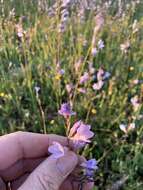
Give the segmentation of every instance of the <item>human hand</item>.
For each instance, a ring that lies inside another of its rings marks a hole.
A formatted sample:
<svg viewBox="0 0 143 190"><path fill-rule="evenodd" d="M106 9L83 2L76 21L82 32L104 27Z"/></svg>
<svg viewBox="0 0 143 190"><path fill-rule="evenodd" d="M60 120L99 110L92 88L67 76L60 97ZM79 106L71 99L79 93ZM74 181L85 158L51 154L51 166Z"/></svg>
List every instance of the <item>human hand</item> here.
<svg viewBox="0 0 143 190"><path fill-rule="evenodd" d="M79 161L78 156L74 152L70 151L63 157L57 160L53 160L50 156L48 158L48 146L52 144L53 141L57 141L64 146L68 146L68 141L66 137L59 136L55 135L46 135L38 134L23 132L14 133L0 137L0 190L6 190L6 184L11 181L11 189L14 190L57 190L78 190L78 183L74 183L74 189L71 184L72 180L70 175L77 165ZM93 184L89 183L84 186L83 190L91 190Z"/></svg>

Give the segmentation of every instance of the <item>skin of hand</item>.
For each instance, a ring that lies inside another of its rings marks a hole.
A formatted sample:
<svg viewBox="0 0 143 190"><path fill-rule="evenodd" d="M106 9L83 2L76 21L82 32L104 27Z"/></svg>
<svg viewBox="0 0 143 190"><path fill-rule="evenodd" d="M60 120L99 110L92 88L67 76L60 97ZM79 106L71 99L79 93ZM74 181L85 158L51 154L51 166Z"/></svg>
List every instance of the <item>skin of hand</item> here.
<svg viewBox="0 0 143 190"><path fill-rule="evenodd" d="M57 160L51 158L48 154L48 148L54 141L58 142L64 146L68 146L69 143L66 137L55 135L50 134L46 135L24 132L18 132L0 137L0 187L1 190L7 190L6 184L11 181L11 190L78 190L78 182L74 182L70 175L73 172L77 165L81 163L81 159L83 162L83 158L79 158L73 151L69 151L62 157ZM93 187L93 183L88 183L84 185L83 190L91 190Z"/></svg>

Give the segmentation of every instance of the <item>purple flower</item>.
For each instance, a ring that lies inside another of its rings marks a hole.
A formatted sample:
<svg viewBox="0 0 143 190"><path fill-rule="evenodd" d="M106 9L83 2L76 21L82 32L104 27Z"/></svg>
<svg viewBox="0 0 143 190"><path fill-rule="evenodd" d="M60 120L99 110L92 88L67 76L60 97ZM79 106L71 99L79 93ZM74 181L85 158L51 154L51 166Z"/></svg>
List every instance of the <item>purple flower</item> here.
<svg viewBox="0 0 143 190"><path fill-rule="evenodd" d="M109 79L109 78L111 75L111 73L105 71L103 68L99 68L98 72L97 73L97 80L99 81L100 80L104 80Z"/></svg>
<svg viewBox="0 0 143 190"><path fill-rule="evenodd" d="M85 88L78 88L78 92L85 94L87 93L85 92L87 92Z"/></svg>
<svg viewBox="0 0 143 190"><path fill-rule="evenodd" d="M101 68L100 67L97 73L97 79L98 81L103 79L103 77L105 73L105 71Z"/></svg>
<svg viewBox="0 0 143 190"><path fill-rule="evenodd" d="M61 76L65 74L65 70L61 68L61 63L59 61L56 65L56 68L57 74Z"/></svg>
<svg viewBox="0 0 143 190"><path fill-rule="evenodd" d="M98 82L93 84L93 89L95 90L99 90L103 87L104 83L105 82L101 80L99 81Z"/></svg>
<svg viewBox="0 0 143 190"><path fill-rule="evenodd" d="M61 69L58 71L60 75L64 75L65 74L65 70L63 69Z"/></svg>
<svg viewBox="0 0 143 190"><path fill-rule="evenodd" d="M106 72L105 71L103 78L103 80L106 80L110 78L111 74L112 73Z"/></svg>
<svg viewBox="0 0 143 190"><path fill-rule="evenodd" d="M48 151L52 154L51 157L55 159L57 159L64 156L68 149L67 147L63 147L60 143L56 142L52 142L54 143L50 146L49 145Z"/></svg>
<svg viewBox="0 0 143 190"><path fill-rule="evenodd" d="M87 161L86 161L81 164L81 168L82 166L85 170L86 175L90 177L93 177L95 170L99 169L98 168L96 159L92 159Z"/></svg>
<svg viewBox="0 0 143 190"><path fill-rule="evenodd" d="M101 38L98 42L98 47L101 51L105 46L104 43L102 39Z"/></svg>
<svg viewBox="0 0 143 190"><path fill-rule="evenodd" d="M89 75L86 71L83 76L81 76L80 80L80 84L82 84L88 81L89 79Z"/></svg>
<svg viewBox="0 0 143 190"><path fill-rule="evenodd" d="M16 26L17 35L20 39L21 38L23 37L25 32L22 27L22 25L18 24Z"/></svg>
<svg viewBox="0 0 143 190"><path fill-rule="evenodd" d="M79 121L75 123L71 129L69 135L69 137L72 141L73 139L73 141L75 148L79 148L83 147L86 143L90 143L92 141L88 140L94 136L94 134L91 130L90 131L91 127L92 126L84 124L82 121Z"/></svg>
<svg viewBox="0 0 143 190"><path fill-rule="evenodd" d="M97 164L97 163L96 159L92 159L87 161L86 161L81 164L82 167L95 170L98 169Z"/></svg>
<svg viewBox="0 0 143 190"><path fill-rule="evenodd" d="M64 116L66 118L76 114L76 113L71 110L71 107L69 103L63 103L61 106L61 108L58 112L59 114Z"/></svg>

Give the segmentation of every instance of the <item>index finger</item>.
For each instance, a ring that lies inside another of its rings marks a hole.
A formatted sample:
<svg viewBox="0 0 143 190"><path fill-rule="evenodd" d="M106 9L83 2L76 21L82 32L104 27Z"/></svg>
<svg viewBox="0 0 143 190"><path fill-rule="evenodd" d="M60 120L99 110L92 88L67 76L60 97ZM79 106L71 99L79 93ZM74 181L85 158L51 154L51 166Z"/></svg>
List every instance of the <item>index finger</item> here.
<svg viewBox="0 0 143 190"><path fill-rule="evenodd" d="M65 146L68 146L68 141L66 137L64 137L56 135L49 134L49 135L38 134L25 132L18 132L0 137L0 170L3 170L9 167L21 159L32 158L44 157L44 156L48 155L48 146L52 144L53 141L56 141Z"/></svg>

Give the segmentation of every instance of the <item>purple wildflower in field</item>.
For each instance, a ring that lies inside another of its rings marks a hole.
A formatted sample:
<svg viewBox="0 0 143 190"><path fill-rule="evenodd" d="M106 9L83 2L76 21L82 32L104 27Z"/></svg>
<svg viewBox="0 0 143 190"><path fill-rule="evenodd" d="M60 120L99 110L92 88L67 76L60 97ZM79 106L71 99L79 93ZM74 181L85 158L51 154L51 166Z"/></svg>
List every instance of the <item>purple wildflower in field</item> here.
<svg viewBox="0 0 143 190"><path fill-rule="evenodd" d="M84 88L78 88L78 92L83 93L81 94L86 94L87 90Z"/></svg>
<svg viewBox="0 0 143 190"><path fill-rule="evenodd" d="M60 23L58 27L58 29L60 33L64 33L65 32L67 27L67 23L69 19L69 7L68 9L71 0L63 0L61 5L62 9L60 13L61 13L61 19Z"/></svg>
<svg viewBox="0 0 143 190"><path fill-rule="evenodd" d="M69 17L69 11L67 9L63 9L61 12L61 20L64 24L65 23L68 21Z"/></svg>
<svg viewBox="0 0 143 190"><path fill-rule="evenodd" d="M102 50L102 49L105 47L104 42L101 38L98 42L98 49Z"/></svg>
<svg viewBox="0 0 143 190"><path fill-rule="evenodd" d="M60 33L64 33L66 29L66 27L64 23L60 23L58 27L59 34Z"/></svg>
<svg viewBox="0 0 143 190"><path fill-rule="evenodd" d="M64 75L65 74L65 70L61 68L61 63L57 63L56 67L57 75L58 76L60 77Z"/></svg>
<svg viewBox="0 0 143 190"><path fill-rule="evenodd" d="M24 36L25 34L26 36L26 32L23 28L21 24L16 24L16 32L19 39L23 38Z"/></svg>
<svg viewBox="0 0 143 190"><path fill-rule="evenodd" d="M51 157L57 159L64 156L66 152L68 149L67 147L63 147L60 143L56 142L52 142L54 143L50 146L49 145L48 151L52 154Z"/></svg>
<svg viewBox="0 0 143 190"><path fill-rule="evenodd" d="M82 84L88 81L89 79L89 75L86 71L80 78L80 84Z"/></svg>
<svg viewBox="0 0 143 190"><path fill-rule="evenodd" d="M94 134L91 130L90 131L91 127L92 126L84 124L82 121L79 121L75 123L71 129L69 135L69 137L72 141L73 139L73 142L77 143L77 142L81 143L80 142L86 143L90 143L92 141L88 140L94 136Z"/></svg>
<svg viewBox="0 0 143 190"><path fill-rule="evenodd" d="M101 68L100 67L97 73L97 79L98 81L103 79L103 77L105 73L105 71Z"/></svg>
<svg viewBox="0 0 143 190"><path fill-rule="evenodd" d="M59 114L64 116L66 118L76 114L76 113L71 110L71 107L69 103L63 103L61 106L60 110L58 112Z"/></svg>
<svg viewBox="0 0 143 190"><path fill-rule="evenodd" d="M103 80L106 80L110 78L111 74L112 73L106 72L105 71L103 78Z"/></svg>
<svg viewBox="0 0 143 190"><path fill-rule="evenodd" d="M110 78L111 74L110 72L106 71L102 68L100 67L97 73L97 79L98 81L102 80L106 80Z"/></svg>
<svg viewBox="0 0 143 190"><path fill-rule="evenodd" d="M98 82L93 84L93 88L94 90L98 90L102 89L103 85L104 85L104 81L100 80Z"/></svg>
<svg viewBox="0 0 143 190"><path fill-rule="evenodd" d="M82 166L85 170L85 173L87 176L92 178L94 175L94 173L98 168L96 159L92 159L87 161L86 161L81 164L81 168Z"/></svg>
<svg viewBox="0 0 143 190"><path fill-rule="evenodd" d="M59 72L60 75L64 75L65 71L64 69L60 69Z"/></svg>
<svg viewBox="0 0 143 190"><path fill-rule="evenodd" d="M96 77L93 77L98 81L92 85L94 86L92 86L94 90L98 90L102 89L103 86L105 82L105 80L109 79L109 78L111 75L111 73L107 72L101 67L100 67L97 73Z"/></svg>

